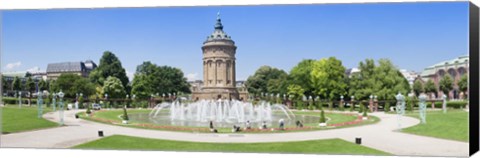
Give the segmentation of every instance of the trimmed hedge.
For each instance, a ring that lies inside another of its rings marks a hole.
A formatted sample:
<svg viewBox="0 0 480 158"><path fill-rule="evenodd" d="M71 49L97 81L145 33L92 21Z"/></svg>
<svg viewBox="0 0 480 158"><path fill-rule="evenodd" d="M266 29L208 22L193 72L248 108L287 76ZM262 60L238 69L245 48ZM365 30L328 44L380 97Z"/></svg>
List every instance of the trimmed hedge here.
<svg viewBox="0 0 480 158"><path fill-rule="evenodd" d="M447 101L447 108L454 108L458 109L461 108L465 108L468 103L467 101ZM435 108L442 108L442 106L443 102L435 102ZM427 107L431 106L431 102L428 102L427 105Z"/></svg>
<svg viewBox="0 0 480 158"><path fill-rule="evenodd" d="M5 104L18 104L18 98L10 97L4 97L2 98L4 103ZM24 98L20 99L22 100L22 105L24 105L28 104L28 98ZM37 98L31 98L31 104L36 104L37 102Z"/></svg>

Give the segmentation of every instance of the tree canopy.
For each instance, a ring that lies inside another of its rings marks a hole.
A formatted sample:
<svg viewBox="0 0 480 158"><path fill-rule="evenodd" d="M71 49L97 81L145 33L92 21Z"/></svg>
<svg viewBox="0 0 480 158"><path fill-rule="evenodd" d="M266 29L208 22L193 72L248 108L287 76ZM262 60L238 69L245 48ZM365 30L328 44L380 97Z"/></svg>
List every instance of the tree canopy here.
<svg viewBox="0 0 480 158"><path fill-rule="evenodd" d="M440 89L443 93L443 94L447 95L447 98L449 93L453 88L453 81L449 74L446 74L446 75L442 77L442 78L439 82L439 91Z"/></svg>
<svg viewBox="0 0 480 158"><path fill-rule="evenodd" d="M360 72L352 74L352 76L350 80L349 93L359 100L368 100L370 95L377 95L379 99L383 99L387 100L394 99L395 94L399 92L405 94L410 91L410 87L408 82L397 68L392 64L390 60L386 59L382 59L378 60L378 66L376 66L373 59L366 59L365 62L360 62L359 65Z"/></svg>
<svg viewBox="0 0 480 158"><path fill-rule="evenodd" d="M111 76L119 79L124 87L127 87L129 82L125 69L123 68L121 63L119 59L113 53L109 51L105 51L102 56L100 60L99 66L92 71L89 76L89 77L92 82L101 86L103 86L107 78Z"/></svg>
<svg viewBox="0 0 480 158"><path fill-rule="evenodd" d="M437 91L438 91L436 86L434 82L432 81L434 80L428 80L425 84L424 89L426 93L437 93Z"/></svg>
<svg viewBox="0 0 480 158"><path fill-rule="evenodd" d="M314 90L311 78L311 74L313 66L315 60L311 59L305 59L300 62L294 67L292 69L290 72L291 83L300 86L303 90L304 88L304 95L305 95L309 96L314 95L313 92Z"/></svg>
<svg viewBox="0 0 480 158"><path fill-rule="evenodd" d="M132 84L132 94L139 98L146 98L153 94L161 94L176 93L180 92L185 93L190 93L189 84L184 76L184 74L180 69L172 67L166 66L158 66L148 61L138 66Z"/></svg>
<svg viewBox="0 0 480 158"><path fill-rule="evenodd" d="M345 77L345 68L342 64L342 62L334 57L330 57L330 58L318 60L313 63L313 67L311 72L311 76L310 80L314 88L313 87L314 94L319 95L323 98L332 100L338 98L342 95L346 94L345 90L347 86L344 79Z"/></svg>
<svg viewBox="0 0 480 158"><path fill-rule="evenodd" d="M422 93L425 92L423 84L420 80L416 80L413 85L413 91L414 91L416 96L419 96L421 92Z"/></svg>
<svg viewBox="0 0 480 158"><path fill-rule="evenodd" d="M126 93L125 89L122 84L121 80L115 77L111 76L110 77L109 76L105 82L104 81L103 90L104 94L108 94L108 97L111 98L125 98L127 93Z"/></svg>
<svg viewBox="0 0 480 158"><path fill-rule="evenodd" d="M76 74L72 74L68 73L69 74L61 74L56 81L50 83L51 85L50 91L56 93L60 92L61 91L64 93L66 98L75 98L77 93L81 93L85 96L89 96L95 94L95 85L92 83L87 79L80 76Z"/></svg>
<svg viewBox="0 0 480 158"><path fill-rule="evenodd" d="M16 76L15 75L13 82L12 81L12 86L13 90L20 91L18 90L22 90L22 86L21 79Z"/></svg>
<svg viewBox="0 0 480 158"><path fill-rule="evenodd" d="M263 66L256 70L256 71L254 75L253 76L249 76L245 84L249 93L252 95L258 95L262 93L278 94L282 93L283 94L287 93L287 89L288 85L286 81L287 81L288 74L284 71L279 69L268 66Z"/></svg>
<svg viewBox="0 0 480 158"><path fill-rule="evenodd" d="M463 75L458 82L458 86L460 91L464 93L466 93L468 90L468 75Z"/></svg>

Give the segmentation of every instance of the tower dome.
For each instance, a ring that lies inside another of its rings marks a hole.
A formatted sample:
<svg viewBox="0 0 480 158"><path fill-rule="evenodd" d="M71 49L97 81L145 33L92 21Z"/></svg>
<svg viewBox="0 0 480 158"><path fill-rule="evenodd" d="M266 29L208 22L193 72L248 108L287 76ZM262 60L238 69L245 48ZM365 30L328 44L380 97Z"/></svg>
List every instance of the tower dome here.
<svg viewBox="0 0 480 158"><path fill-rule="evenodd" d="M226 34L227 33L223 31L223 26L221 22L220 13L217 13L216 25L215 23L214 27L214 31L211 35L207 36L207 38L205 42L204 43L212 41L220 40L224 40L233 41L230 36Z"/></svg>

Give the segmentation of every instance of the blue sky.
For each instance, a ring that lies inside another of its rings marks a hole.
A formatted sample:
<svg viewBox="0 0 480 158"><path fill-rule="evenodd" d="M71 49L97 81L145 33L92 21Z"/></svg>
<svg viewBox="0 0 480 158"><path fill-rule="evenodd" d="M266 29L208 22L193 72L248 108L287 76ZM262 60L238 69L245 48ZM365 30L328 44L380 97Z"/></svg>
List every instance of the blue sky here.
<svg viewBox="0 0 480 158"><path fill-rule="evenodd" d="M143 61L150 61L159 65L167 65L180 68L190 78L202 79L202 56L201 47L206 37L213 32L217 12L220 11L225 33L230 35L237 45L237 80L244 80L262 65L268 65L288 71L303 59L318 59L334 56L343 61L344 66L348 68L354 67L367 58L379 59L389 57L398 68L421 72L425 67L463 55L468 54L468 2L451 2L433 3L422 3L332 4L309 5L229 6L201 7L126 8L102 9L15 10L2 11L2 71L23 71L37 67L44 72L48 63L56 62L93 60L98 64L102 53L107 50L111 51L119 57L130 76Z"/></svg>

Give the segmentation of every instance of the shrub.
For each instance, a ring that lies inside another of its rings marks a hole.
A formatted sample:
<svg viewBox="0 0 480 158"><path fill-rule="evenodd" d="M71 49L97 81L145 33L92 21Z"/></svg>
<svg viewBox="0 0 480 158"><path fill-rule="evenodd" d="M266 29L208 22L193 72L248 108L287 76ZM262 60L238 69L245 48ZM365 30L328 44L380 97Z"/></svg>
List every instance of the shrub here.
<svg viewBox="0 0 480 158"><path fill-rule="evenodd" d="M297 101L296 104L296 109L298 110L302 110L303 108L303 101Z"/></svg>
<svg viewBox="0 0 480 158"><path fill-rule="evenodd" d="M123 108L124 112L123 116L122 114L122 119L125 120L127 120L128 122L129 118L127 113L127 109L125 108Z"/></svg>
<svg viewBox="0 0 480 158"><path fill-rule="evenodd" d="M87 112L87 114L91 114L91 111L90 106L87 106L86 114Z"/></svg>
<svg viewBox="0 0 480 158"><path fill-rule="evenodd" d="M367 117L367 110L366 106L363 106L364 110L363 111L363 115L361 116L366 117Z"/></svg>
<svg viewBox="0 0 480 158"><path fill-rule="evenodd" d="M6 104L18 104L18 96L17 98L11 97L3 97L2 99L5 105ZM22 96L22 105L28 104L28 98L23 98ZM37 100L32 98L31 103L32 105L37 103Z"/></svg>
<svg viewBox="0 0 480 158"><path fill-rule="evenodd" d="M390 110L390 102L386 101L388 102L385 102L384 110L385 112L389 112Z"/></svg>
<svg viewBox="0 0 480 158"><path fill-rule="evenodd" d="M323 109L322 109L320 113L320 118L319 122L321 123L325 123L326 121Z"/></svg>
<svg viewBox="0 0 480 158"><path fill-rule="evenodd" d="M468 101L447 101L447 108L457 108L455 109L461 108L465 108L468 103ZM435 102L435 108L442 108L443 104L443 102L439 101L441 102ZM432 103L427 104L429 105Z"/></svg>

